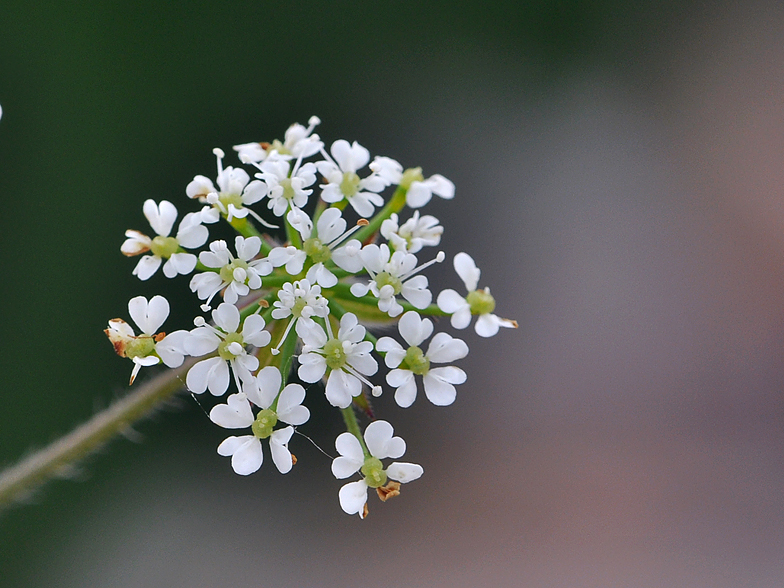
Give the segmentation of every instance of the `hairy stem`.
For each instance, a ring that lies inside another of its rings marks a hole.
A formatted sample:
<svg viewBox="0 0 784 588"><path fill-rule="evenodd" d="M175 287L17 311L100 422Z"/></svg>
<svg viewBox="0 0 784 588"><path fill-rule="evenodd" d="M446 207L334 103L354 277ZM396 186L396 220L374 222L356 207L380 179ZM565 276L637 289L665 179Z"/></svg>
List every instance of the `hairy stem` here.
<svg viewBox="0 0 784 588"><path fill-rule="evenodd" d="M189 368L203 358L195 358L185 362L180 368L168 370L149 381L136 387L128 394L94 416L88 421L46 447L32 454L0 473L0 509L15 501L23 498L52 478L64 472L113 438L122 433L157 407L169 399L184 386L182 379Z"/></svg>

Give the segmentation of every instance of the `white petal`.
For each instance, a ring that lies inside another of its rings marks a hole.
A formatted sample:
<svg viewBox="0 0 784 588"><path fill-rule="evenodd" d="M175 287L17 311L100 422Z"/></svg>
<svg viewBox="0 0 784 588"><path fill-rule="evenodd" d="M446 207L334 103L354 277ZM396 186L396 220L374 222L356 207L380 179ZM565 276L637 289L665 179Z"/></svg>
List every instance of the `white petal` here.
<svg viewBox="0 0 784 588"><path fill-rule="evenodd" d="M210 420L221 427L233 429L250 427L254 421L254 417L251 410L250 405L244 394L232 394L227 399L227 404L219 404L213 407L209 414Z"/></svg>
<svg viewBox="0 0 784 588"><path fill-rule="evenodd" d="M469 351L467 344L463 341L452 337L446 333L438 333L432 339L425 355L431 362L440 363L448 363L466 357Z"/></svg>
<svg viewBox="0 0 784 588"><path fill-rule="evenodd" d="M432 196L432 190L423 182L414 181L411 184L406 194L406 203L411 208L419 208L427 204L430 200Z"/></svg>
<svg viewBox="0 0 784 588"><path fill-rule="evenodd" d="M171 203L165 200L161 201L160 205L156 205L152 199L147 199L143 206L143 211L151 226L159 236L167 237L170 233L177 216L177 211L175 206Z"/></svg>
<svg viewBox="0 0 784 588"><path fill-rule="evenodd" d="M221 340L210 327L198 327L190 332L190 336L184 341L185 349L188 355L195 357L201 356L216 350L220 344Z"/></svg>
<svg viewBox="0 0 784 588"><path fill-rule="evenodd" d="M336 208L327 208L319 218L317 224L318 238L323 244L328 244L340 236L346 229L346 222L341 215L341 211Z"/></svg>
<svg viewBox="0 0 784 588"><path fill-rule="evenodd" d="M388 384L393 387L399 387L405 385L409 380L413 378L413 373L411 370L403 369L393 369L387 374L386 379Z"/></svg>
<svg viewBox="0 0 784 588"><path fill-rule="evenodd" d="M304 424L309 419L310 413L307 407L302 406L305 396L305 390L300 384L289 384L281 391L276 410L279 419L288 424L298 426Z"/></svg>
<svg viewBox="0 0 784 588"><path fill-rule="evenodd" d="M437 302L438 307L444 312L452 314L464 308L470 308L465 298L461 296L455 291L451 289L448 289L443 291L438 295Z"/></svg>
<svg viewBox="0 0 784 588"><path fill-rule="evenodd" d="M417 479L423 475L423 469L420 465L416 464L401 462L393 462L386 470L388 477L402 483L407 483Z"/></svg>
<svg viewBox="0 0 784 588"><path fill-rule="evenodd" d="M271 335L268 331L264 330L265 326L264 318L257 314L252 314L245 319L242 329L242 336L245 343L260 347L266 346L271 341Z"/></svg>
<svg viewBox="0 0 784 588"><path fill-rule="evenodd" d="M463 281L468 292L476 290L480 277L481 272L476 266L473 260L468 254L461 252L454 257L453 263L455 270Z"/></svg>
<svg viewBox="0 0 784 588"><path fill-rule="evenodd" d="M364 438L369 451L375 457L379 459L384 459L388 457L397 458L405 452L405 442L399 437L393 437L394 431L390 423L382 420L378 420L369 424L364 433Z"/></svg>
<svg viewBox="0 0 784 588"><path fill-rule="evenodd" d="M132 275L137 275L139 279L145 281L151 277L156 272L162 261L160 257L152 255L146 255L139 260L132 273Z"/></svg>
<svg viewBox="0 0 784 588"><path fill-rule="evenodd" d="M383 337L378 340L376 346L377 351L386 353L385 360L387 367L392 368L398 367L404 359L406 351L398 342L390 337Z"/></svg>
<svg viewBox="0 0 784 588"><path fill-rule="evenodd" d="M232 304L226 303L222 303L212 312L212 316L217 326L219 326L225 333L236 333L239 326L240 316L239 310Z"/></svg>
<svg viewBox="0 0 784 588"><path fill-rule="evenodd" d="M279 393L282 379L281 374L278 368L274 366L266 366L259 371L256 377L256 384L255 393L249 393L249 397L253 403L261 408L265 409L270 407Z"/></svg>
<svg viewBox="0 0 784 588"><path fill-rule="evenodd" d="M451 366L430 370L423 378L425 393L426 397L436 406L446 406L452 404L456 397L456 392L455 387L446 379L461 379L456 376L456 372L448 373L443 372L440 370L457 370L457 372L463 373L463 381L465 380L464 373L458 368Z"/></svg>
<svg viewBox="0 0 784 588"><path fill-rule="evenodd" d="M160 342L156 343L156 351L166 365L171 368L178 367L183 363L184 357L187 353L185 347L186 342L190 337L189 331L179 330L166 335Z"/></svg>
<svg viewBox="0 0 784 588"><path fill-rule="evenodd" d="M422 319L416 311L407 311L400 319L398 326L400 333L409 346L418 346L432 334L433 329L433 325L431 321L427 319Z"/></svg>
<svg viewBox="0 0 784 588"><path fill-rule="evenodd" d="M273 461L280 473L284 474L289 472L293 466L293 461L292 456L287 447L289 441L294 432L294 428L289 426L283 429L277 430L273 432L270 438L270 448Z"/></svg>
<svg viewBox="0 0 784 588"><path fill-rule="evenodd" d="M432 302L432 293L427 289L428 283L427 277L420 275L416 275L403 283L401 293L404 298L417 308L422 309L426 308Z"/></svg>
<svg viewBox="0 0 784 588"><path fill-rule="evenodd" d="M336 449L341 456L345 458L350 459L360 464L364 463L364 453L358 439L353 434L346 432L340 435L336 438L335 445Z"/></svg>
<svg viewBox="0 0 784 588"><path fill-rule="evenodd" d="M168 316L170 311L170 307L168 301L162 296L156 294L149 302L147 309L147 328L151 330L144 332L151 334L156 333Z"/></svg>
<svg viewBox="0 0 784 588"><path fill-rule="evenodd" d="M327 400L334 406L341 408L346 408L350 406L353 398L361 393L361 383L356 377L341 370L337 369L330 372L325 390Z"/></svg>
<svg viewBox="0 0 784 588"><path fill-rule="evenodd" d="M356 240L351 240L344 245L336 249L332 253L332 261L340 268L352 273L356 273L362 270L363 266L359 253L362 244Z"/></svg>
<svg viewBox="0 0 784 588"><path fill-rule="evenodd" d="M470 308L467 304L466 306L460 309L453 314L450 320L452 326L457 329L464 329L469 325L471 320L471 315Z"/></svg>
<svg viewBox="0 0 784 588"><path fill-rule="evenodd" d="M501 318L493 314L483 314L485 315L480 315L475 326L476 331L480 336L487 337L495 335L498 331L498 327L512 328L516 328L518 324L514 321Z"/></svg>
<svg viewBox="0 0 784 588"><path fill-rule="evenodd" d="M339 490L339 499L341 507L347 514L358 514L362 515L367 498L367 484L361 479L360 481L352 482L345 485Z"/></svg>
<svg viewBox="0 0 784 588"><path fill-rule="evenodd" d="M314 383L320 380L325 374L327 366L324 357L315 353L305 353L299 355L298 360L300 364L298 371L299 378L305 382L310 383Z"/></svg>
<svg viewBox="0 0 784 588"><path fill-rule="evenodd" d="M196 248L202 246L207 240L209 236L209 232L207 228L201 224L201 214L197 213L189 213L183 220L180 225L177 235L177 240L182 247L190 249Z"/></svg>
<svg viewBox="0 0 784 588"><path fill-rule="evenodd" d="M412 375L407 379L396 389L394 397L396 403L402 408L407 408L411 406L415 400L418 392L416 381L411 372L407 372Z"/></svg>
<svg viewBox="0 0 784 588"><path fill-rule="evenodd" d="M258 470L261 466L263 462L263 454L260 440L253 436L247 436L242 438L246 441L236 449L232 456L232 467L237 474L242 475L248 475Z"/></svg>
<svg viewBox="0 0 784 588"><path fill-rule="evenodd" d="M455 189L453 182L452 182L440 174L435 174L425 181L433 193L445 199L451 199L454 197Z"/></svg>

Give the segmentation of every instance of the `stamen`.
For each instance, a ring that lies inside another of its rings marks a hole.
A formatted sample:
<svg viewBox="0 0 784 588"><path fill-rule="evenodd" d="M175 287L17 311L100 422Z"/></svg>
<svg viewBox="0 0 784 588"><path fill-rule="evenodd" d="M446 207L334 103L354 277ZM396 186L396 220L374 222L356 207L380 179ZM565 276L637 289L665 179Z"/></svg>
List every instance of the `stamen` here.
<svg viewBox="0 0 784 588"><path fill-rule="evenodd" d="M129 385L132 385L136 378L139 372L142 365L139 363L134 362L134 367L131 374L130 378Z"/></svg>
<svg viewBox="0 0 784 588"><path fill-rule="evenodd" d="M340 167L334 160L325 150L323 146L320 148L320 152L324 157L327 160L337 167L339 169L341 168Z"/></svg>
<svg viewBox="0 0 784 588"><path fill-rule="evenodd" d="M307 134L310 135L316 126L321 123L321 120L315 115L311 117L310 118L308 122L309 125L307 129Z"/></svg>
<svg viewBox="0 0 784 588"><path fill-rule="evenodd" d="M237 389L239 393L243 391L240 381L239 376L236 369L235 360L229 360L229 361L234 378Z"/></svg>
<svg viewBox="0 0 784 588"><path fill-rule="evenodd" d="M270 350L273 355L277 355L281 352L279 350L281 346L286 339L289 333L291 328L297 320L296 318L292 317L285 330L279 342L276 347Z"/></svg>
<svg viewBox="0 0 784 588"><path fill-rule="evenodd" d="M381 392L381 387L374 385L366 378L358 372L347 363L341 369L345 370L356 377L370 388L372 393L374 397L380 396ZM376 393L376 389L378 389L378 393Z"/></svg>
<svg viewBox="0 0 784 588"><path fill-rule="evenodd" d="M200 307L204 312L208 312L211 308L210 303L214 296L219 292L226 286L229 285L225 282L222 282L217 289L213 291L205 302Z"/></svg>
<svg viewBox="0 0 784 588"><path fill-rule="evenodd" d="M347 239L350 235L362 228L369 225L369 220L362 218L357 221L356 225L345 232L332 241L325 245L332 251L340 243Z"/></svg>
<svg viewBox="0 0 784 588"><path fill-rule="evenodd" d="M218 174L219 176L223 174L222 158L226 156L223 150L219 148L214 148L213 153L217 158L217 162Z"/></svg>
<svg viewBox="0 0 784 588"><path fill-rule="evenodd" d="M267 228L274 229L278 229L279 227L278 225L274 225L267 222L260 217L257 213L252 210L248 208L245 209L261 224Z"/></svg>
<svg viewBox="0 0 784 588"><path fill-rule="evenodd" d="M439 251L435 258L415 268L411 271L406 274L400 276L399 278L402 282L406 280L417 273L435 263L440 263L444 261L445 255L443 251Z"/></svg>
<svg viewBox="0 0 784 588"><path fill-rule="evenodd" d="M325 319L326 328L328 336L328 339L334 339L334 337L331 328L330 319L330 315L328 315Z"/></svg>

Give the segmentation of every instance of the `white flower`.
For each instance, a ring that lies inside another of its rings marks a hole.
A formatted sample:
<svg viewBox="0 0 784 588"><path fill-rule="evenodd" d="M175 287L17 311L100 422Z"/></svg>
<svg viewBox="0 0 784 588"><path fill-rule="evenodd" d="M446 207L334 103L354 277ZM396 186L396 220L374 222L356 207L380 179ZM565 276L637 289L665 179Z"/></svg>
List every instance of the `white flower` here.
<svg viewBox="0 0 784 588"><path fill-rule="evenodd" d="M151 250L152 255L147 255L141 258L132 273L142 280L147 280L156 272L163 259L167 260L163 267L165 277L172 278L179 274L188 274L194 270L197 261L195 255L181 251L182 246L190 249L202 246L208 238L208 229L201 224L201 215L197 213L188 213L181 222L176 237L169 237L177 216L177 208L165 199L158 205L151 199L147 199L143 206L143 212L157 236L152 239L136 230L129 230L124 234L127 238L121 247L121 252L127 256L136 256Z"/></svg>
<svg viewBox="0 0 784 588"><path fill-rule="evenodd" d="M189 198L198 198L200 202L212 205L216 210L230 221L234 218L245 218L249 213L257 220L265 226L272 228L277 228L267 223L251 210L246 207L260 200L267 194L268 186L259 180L250 181L250 177L244 169L231 167L223 168L222 160L224 153L221 149L217 148L212 151L216 155L218 172L217 178L218 190L209 179L201 175L196 175L186 188L186 193Z"/></svg>
<svg viewBox="0 0 784 588"><path fill-rule="evenodd" d="M314 321L305 322L297 321L296 330L303 342L303 347L298 359L300 364L298 375L304 382L313 383L318 381L329 371L326 387L326 397L332 405L341 408L349 407L354 397L360 395L363 382L372 388L376 388L362 375L369 376L375 374L378 367L376 361L370 354L374 344L364 340L365 328L359 324L355 315L347 312L341 319L337 337L333 336L328 317L326 321L328 334Z"/></svg>
<svg viewBox="0 0 784 588"><path fill-rule="evenodd" d="M287 337L291 328L298 320L311 321L313 316L325 318L329 315L328 300L321 295L321 287L317 285L311 285L308 279L285 283L278 292L278 300L273 302L272 318L279 320L292 316L277 346L270 351L276 356L280 347Z"/></svg>
<svg viewBox="0 0 784 588"><path fill-rule="evenodd" d="M406 194L406 202L409 207L414 208L419 208L427 204L434 194L446 199L451 199L454 197L455 187L451 181L438 174L436 174L426 179L412 181Z"/></svg>
<svg viewBox="0 0 784 588"><path fill-rule="evenodd" d="M361 179L356 172L368 164L369 158L369 152L355 141L352 145L344 140L336 140L330 150L334 160L330 159L326 152L322 152L328 160L317 162L318 171L327 179L328 183L322 186L321 198L326 202L333 203L346 199L360 216L367 217L372 216L375 206L382 206L384 202L382 197L378 193L388 185L382 177L374 173L367 177Z"/></svg>
<svg viewBox="0 0 784 588"><path fill-rule="evenodd" d="M334 287L338 281L337 277L325 266L325 262L332 260L338 267L353 273L362 270L362 262L359 256L361 245L356 239L341 245L353 232L366 225L367 221L359 223L346 232L346 221L342 218L340 210L333 208L326 209L318 219L315 234L313 232L313 225L309 215L297 208L293 208L287 215L287 220L300 234L303 240L303 249L291 246L274 248L267 257L274 267L284 266L289 275L297 275L301 273L308 256L313 264L309 269L306 276L311 284L317 283L324 288Z"/></svg>
<svg viewBox="0 0 784 588"><path fill-rule="evenodd" d="M396 388L395 399L398 405L404 408L411 406L417 396L417 387L414 375L422 376L426 396L434 405L443 406L452 404L456 396L455 384L460 384L466 381L466 373L458 367L450 366L431 368L430 363L448 363L465 357L468 353L468 347L462 340L454 338L445 333L437 333L432 339L426 353L419 347L433 333L433 323L428 319L423 319L414 311L409 311L402 316L398 325L400 334L409 346L406 350L395 340L389 337L382 337L377 341L376 349L381 352L386 352L385 362L388 367L393 368L386 376L387 383Z"/></svg>
<svg viewBox="0 0 784 588"><path fill-rule="evenodd" d="M318 153L323 146L317 135L312 135L313 129L321 122L318 117L314 116L309 119L309 125L306 129L302 124L295 123L290 126L285 133L284 143L276 140L271 143L251 143L233 146L233 149L238 152L239 159L244 163L259 163L270 157L276 157L286 160L309 157Z"/></svg>
<svg viewBox="0 0 784 588"><path fill-rule="evenodd" d="M271 366L267 366L261 370L255 379L246 384L244 393L230 395L227 400L227 404L216 405L210 412L210 419L223 428L237 429L251 427L253 435L227 437L218 447L218 453L223 456L231 456L233 470L240 475L248 475L258 470L263 462L261 439L269 439L271 453L273 461L280 472L285 474L291 470L293 463L292 456L288 449L288 443L294 431L293 426L273 430L278 421L295 426L303 424L308 420L310 414L308 409L302 405L305 395L305 389L299 384L290 384L280 390L282 378L278 368ZM249 400L261 409L254 418Z"/></svg>
<svg viewBox="0 0 784 588"><path fill-rule="evenodd" d="M445 258L443 252L439 252L436 258L418 267L416 258L413 254L402 251L396 251L390 255L390 248L385 244L379 245L371 244L364 247L359 254L365 268L371 276L371 280L366 284L356 283L352 285L350 291L356 297L363 297L370 291L378 300L378 309L392 317L397 316L403 312L403 307L396 301L396 295L400 294L416 308L424 309L431 303L432 295L428 288L428 279L424 276L414 276L419 272L433 263L440 262Z"/></svg>
<svg viewBox="0 0 784 588"><path fill-rule="evenodd" d="M365 429L364 438L370 456L366 457L359 441L353 434L347 432L339 435L336 441L336 448L340 456L333 460L331 470L337 479L345 479L362 470L362 480L345 484L339 492L340 507L348 514L358 514L363 519L366 513L367 488L382 488L390 478L403 484L418 479L423 473L423 468L417 464L400 462L394 462L385 470L380 460L390 458L395 459L400 457L405 453L406 445L401 437L393 437L394 429L388 422L380 420L372 423Z"/></svg>
<svg viewBox="0 0 784 588"><path fill-rule="evenodd" d="M402 225L398 226L398 216L395 212L387 219L383 221L380 230L381 235L385 237L396 251L402 251L415 254L425 246L437 246L440 242L444 229L436 218L430 215L419 217L419 211L415 210L412 217Z"/></svg>
<svg viewBox="0 0 784 588"><path fill-rule="evenodd" d="M256 357L247 353L245 346L263 347L270 342L271 336L265 329L265 320L255 313L247 317L242 324L242 330L238 331L240 324L240 312L233 304L223 303L211 313L217 328L207 325L203 318L199 317L194 321L198 328L191 331L185 345L188 354L197 357L217 350L218 355L198 362L188 372L185 383L191 392L202 394L207 388L214 396L220 396L227 390L229 382L229 365L233 371L237 388L241 390L240 380L246 382L253 378L251 372L258 368L259 363Z"/></svg>
<svg viewBox="0 0 784 588"><path fill-rule="evenodd" d="M301 165L298 159L290 175L290 166L288 161L271 158L258 166L261 171L254 176L263 180L269 188L269 197L268 206L276 216L282 216L291 207L295 206L301 208L307 204L309 195L314 191L306 188L316 182L316 167L312 162Z"/></svg>
<svg viewBox="0 0 784 588"><path fill-rule="evenodd" d="M183 330L176 331L168 335L155 333L160 327L169 315L170 309L168 301L163 296L155 296L148 302L144 296L138 296L129 301L128 308L130 316L141 330L141 334L136 336L132 328L122 319L109 320L109 328L104 331L112 343L118 355L132 359L135 364L130 379L130 385L134 381L141 367L155 365L162 362L169 367L178 367L184 362L185 344L190 334Z"/></svg>
<svg viewBox="0 0 784 588"><path fill-rule="evenodd" d="M402 178L403 170L402 165L395 160L388 157L380 156L376 156L373 161L369 164L369 168L384 182L386 186L395 184L399 184Z"/></svg>
<svg viewBox="0 0 784 588"><path fill-rule="evenodd" d="M207 302L201 307L206 311L213 296L225 288L223 295L224 301L233 304L242 296L247 295L250 290L256 290L262 287L262 277L272 273L272 265L267 258L253 260L260 250L261 242L260 238L255 236L247 238L238 235L235 239L236 258L232 255L225 241L220 240L210 243L210 251L200 252L199 259L205 266L219 270L215 272L203 272L192 277L189 288Z"/></svg>
<svg viewBox="0 0 784 588"><path fill-rule="evenodd" d="M473 260L468 254L461 252L456 255L453 262L455 270L463 281L468 292L465 299L452 289L442 290L437 299L437 305L444 312L451 314L451 323L454 328L465 329L470 323L472 314L479 317L475 325L476 333L483 337L490 337L496 334L500 327L517 328L517 321L501 318L492 313L495 307L495 302L488 287L481 291L477 289L480 273Z"/></svg>

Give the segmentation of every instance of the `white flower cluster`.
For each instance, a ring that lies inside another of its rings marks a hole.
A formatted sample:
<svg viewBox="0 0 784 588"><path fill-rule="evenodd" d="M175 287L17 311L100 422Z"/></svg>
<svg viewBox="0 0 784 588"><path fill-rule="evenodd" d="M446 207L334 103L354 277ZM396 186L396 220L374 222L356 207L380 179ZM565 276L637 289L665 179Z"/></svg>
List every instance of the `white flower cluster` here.
<svg viewBox="0 0 784 588"><path fill-rule="evenodd" d="M341 411L348 430L337 438L332 470L337 479L360 476L340 489L339 502L345 513L367 515L367 488L375 488L382 501L399 494L400 484L420 478L424 470L417 464L393 462L385 468L381 460L401 458L407 446L387 421L373 419L362 434L358 416L372 417L371 398L381 396L384 386L372 381L381 360L390 369L384 378L400 408L414 404L421 383L425 397L437 407L454 403L457 385L466 381L465 371L451 364L468 355L467 343L444 332L434 334L434 323L427 316L450 316L452 328L465 329L476 314L475 332L486 338L517 323L493 315L495 302L488 288L478 289L480 273L469 255L458 252L453 263L468 292L465 297L448 288L434 297L423 269L446 258L443 252L431 253L422 264L417 256L439 244L444 229L434 216L418 214L434 195L451 200L455 186L440 174L424 178L420 168L405 169L392 158L378 156L371 160L369 151L356 142L334 141L328 151L314 130L320 121L312 116L307 127L295 123L287 130L284 140L234 146L243 167L223 167L224 152L216 148L217 178L196 175L186 188L186 196L201 203L203 208L186 214L171 237L178 213L172 202L147 200L142 210L156 236L129 229L120 251L127 256L141 256L132 274L148 281L162 265L166 278L193 274L188 285L212 320L196 316L193 330L157 333L169 314L169 303L162 296L131 298L127 310L141 332L138 336L123 319L111 320L106 333L119 355L133 360L131 384L141 367L163 363L172 368L182 365L186 356L202 358L188 369L185 381L191 393L223 396L233 383L237 390L211 409L209 417L218 427L251 430L245 435L228 437L218 446L218 454L231 457L233 471L244 476L259 470L263 462L262 440L267 440L273 463L281 473L287 473L297 461L287 448L296 429L310 419L303 385L322 382L327 401ZM232 246L220 238L209 242L209 226L223 219L238 233ZM377 340L368 329L396 323L400 338L386 336ZM267 221L251 205L263 209L266 198ZM400 216L406 206L414 211L405 221ZM213 307L216 295L223 301Z"/></svg>

